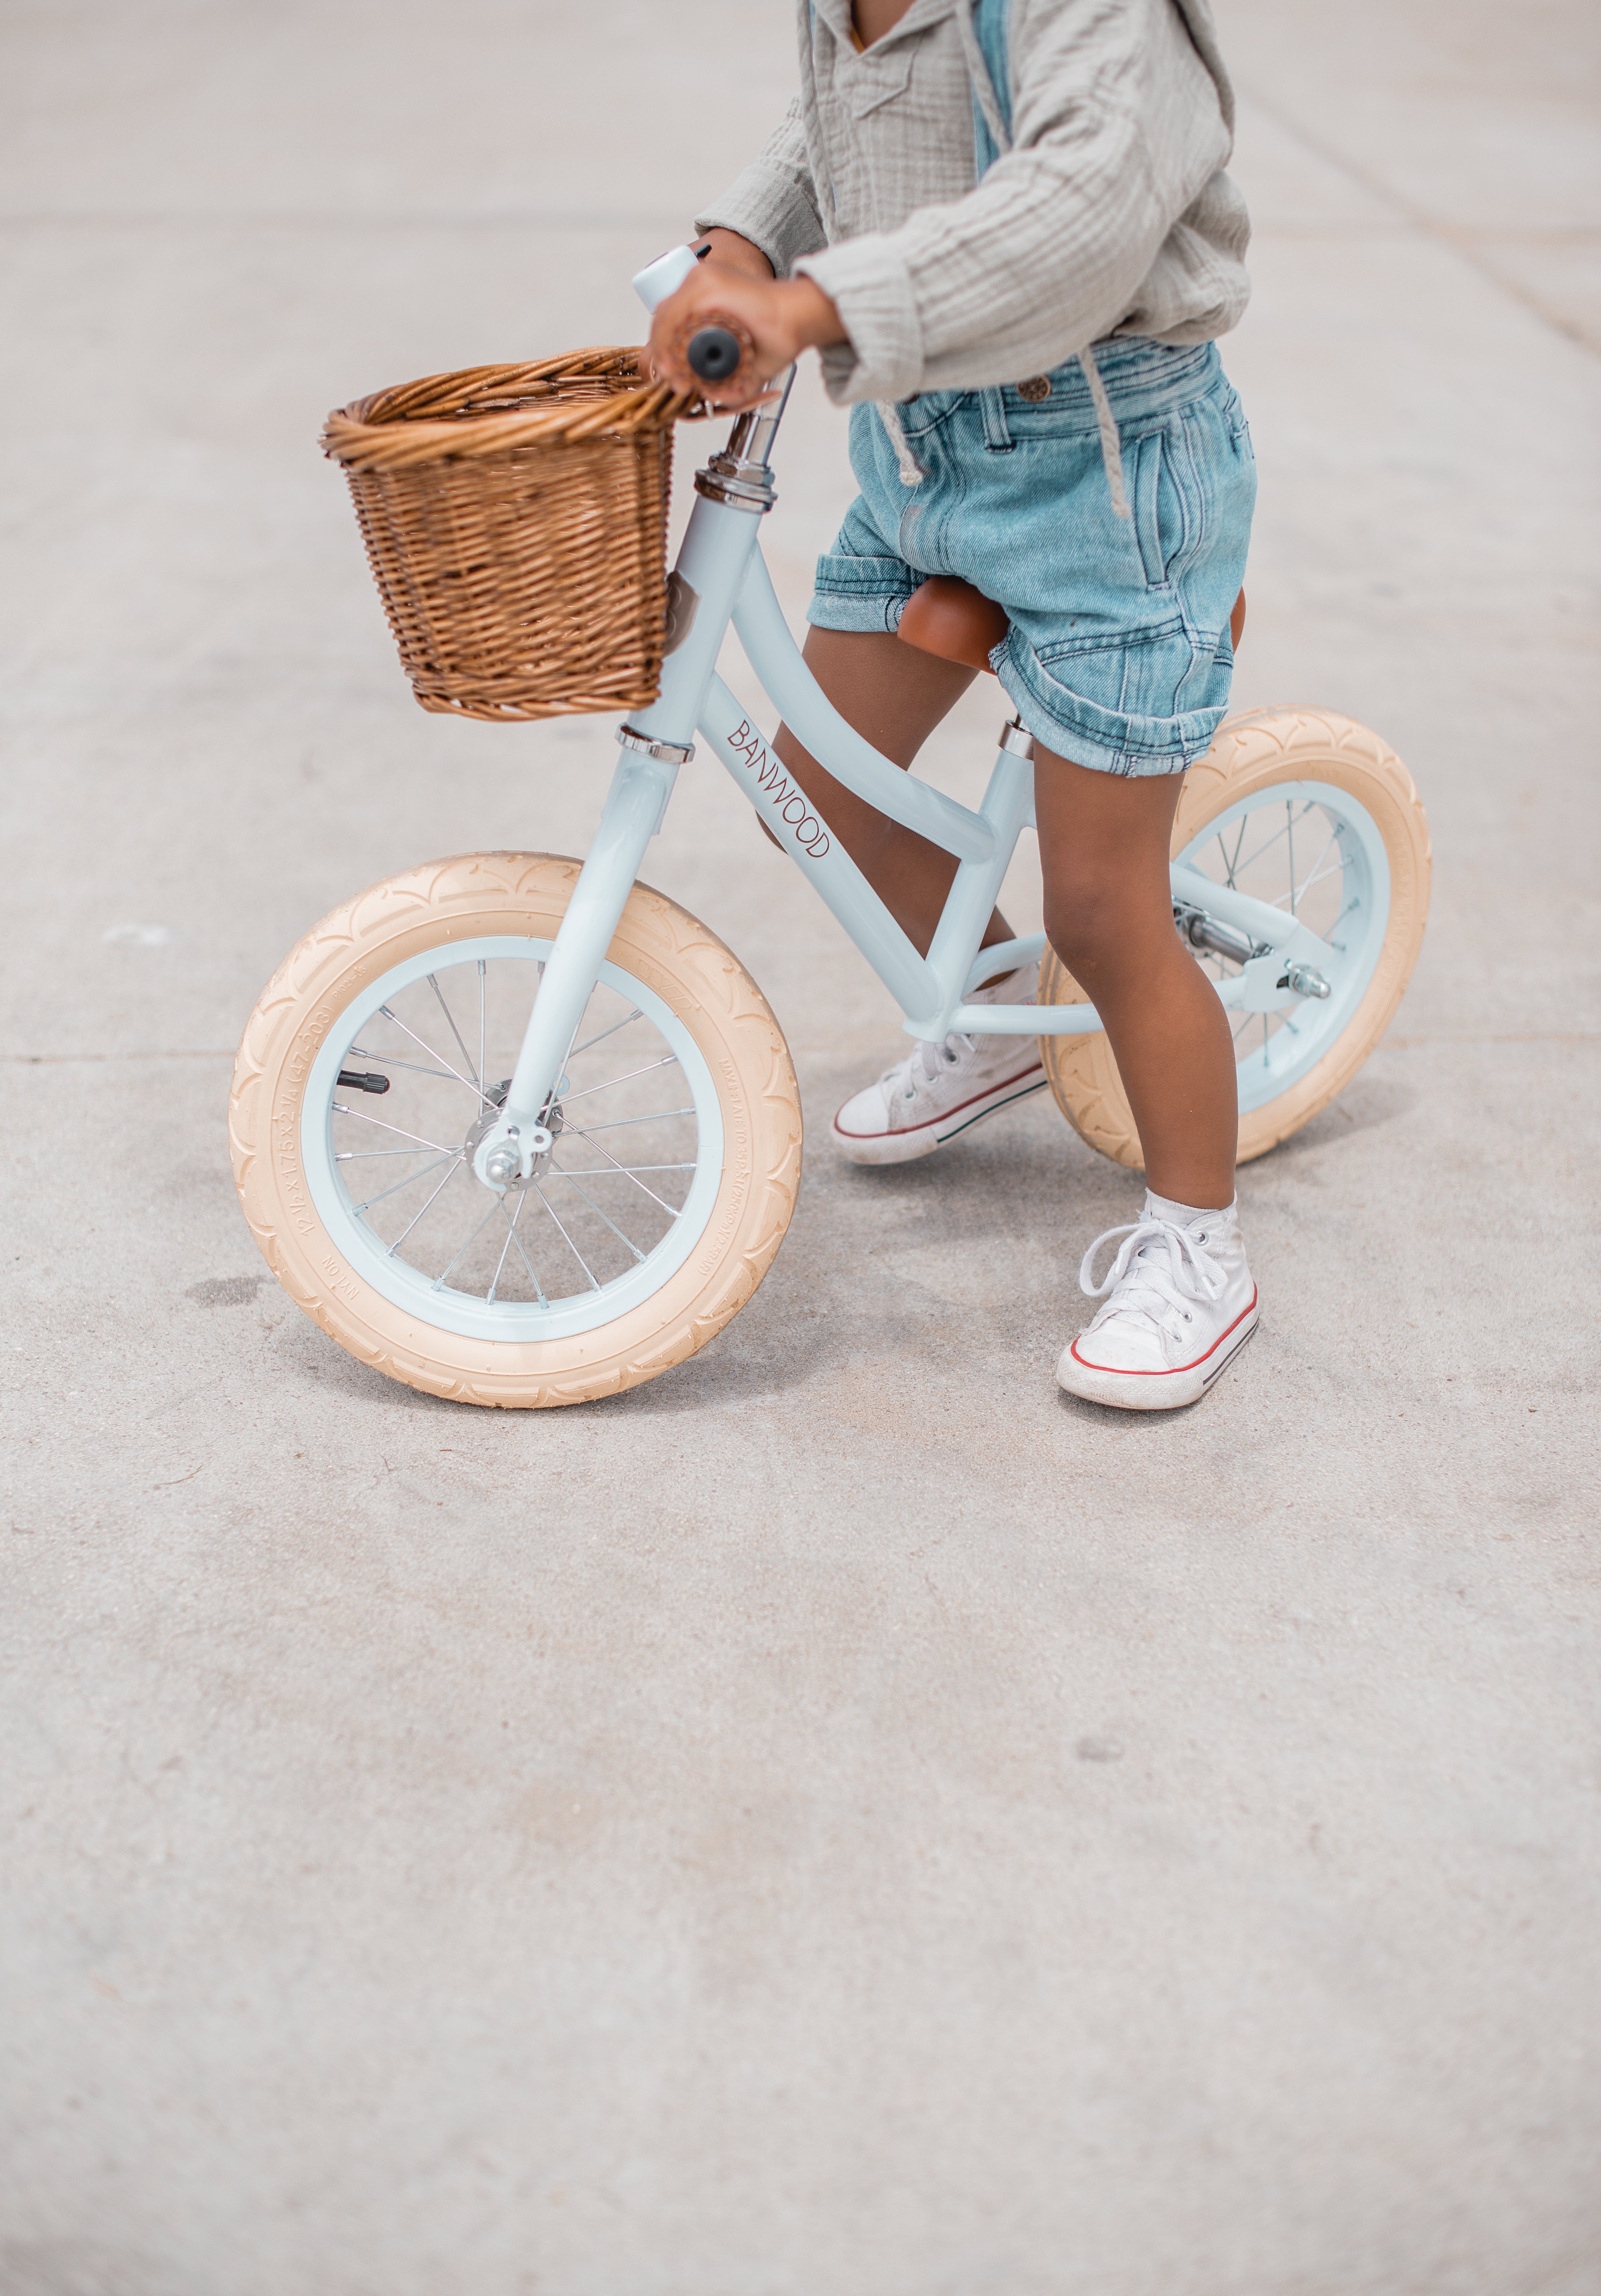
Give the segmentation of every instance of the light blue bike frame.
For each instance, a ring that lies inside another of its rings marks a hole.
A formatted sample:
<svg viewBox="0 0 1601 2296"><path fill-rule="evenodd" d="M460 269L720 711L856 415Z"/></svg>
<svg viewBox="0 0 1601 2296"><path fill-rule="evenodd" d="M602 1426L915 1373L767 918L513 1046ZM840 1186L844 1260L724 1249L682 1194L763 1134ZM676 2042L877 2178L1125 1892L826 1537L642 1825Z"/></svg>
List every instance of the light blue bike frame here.
<svg viewBox="0 0 1601 2296"><path fill-rule="evenodd" d="M1039 957L1043 933L979 950L1020 832L1034 820L1032 742L1015 718L1003 727L989 786L975 812L885 759L836 712L812 676L782 612L759 545L759 520L774 501L769 455L793 372L773 406L738 416L727 448L696 476L697 497L675 568L673 624L658 701L618 730L621 753L597 832L550 954L499 1122L479 1144L473 1167L485 1185L498 1188L550 1144L540 1121L652 839L661 827L679 768L694 756L697 731L900 1005L908 1035L938 1043L953 1029L1036 1036L1096 1032L1103 1026L1092 1004L969 1004L979 982ZM770 742L716 672L729 624L792 734L846 788L956 857L956 873L926 957L913 946L817 811L778 762ZM1174 865L1175 906L1201 913L1248 939L1253 955L1219 992L1226 1006L1275 1011L1295 1001L1281 977L1288 964L1326 964L1333 953L1292 914ZM635 283L648 303L661 299L642 283L672 266L667 293L685 272L677 252Z"/></svg>

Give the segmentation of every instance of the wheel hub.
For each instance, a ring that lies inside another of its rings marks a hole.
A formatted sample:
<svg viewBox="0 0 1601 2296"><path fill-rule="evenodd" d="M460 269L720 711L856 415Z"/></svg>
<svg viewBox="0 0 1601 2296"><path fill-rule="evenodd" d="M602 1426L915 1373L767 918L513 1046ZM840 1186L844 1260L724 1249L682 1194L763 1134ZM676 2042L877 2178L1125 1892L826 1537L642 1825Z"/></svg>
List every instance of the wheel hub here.
<svg viewBox="0 0 1601 2296"><path fill-rule="evenodd" d="M540 1177L549 1168L554 1145L564 1125L562 1105L553 1094L532 1136L538 1144L530 1173L523 1175L515 1136L492 1152L485 1166L490 1182L508 1190L521 1190ZM484 1106L464 1136L463 1152L470 1167L480 1144L499 1121L513 1079L507 1077L487 1094ZM568 1080L564 1076L559 1080L558 1090L566 1086Z"/></svg>

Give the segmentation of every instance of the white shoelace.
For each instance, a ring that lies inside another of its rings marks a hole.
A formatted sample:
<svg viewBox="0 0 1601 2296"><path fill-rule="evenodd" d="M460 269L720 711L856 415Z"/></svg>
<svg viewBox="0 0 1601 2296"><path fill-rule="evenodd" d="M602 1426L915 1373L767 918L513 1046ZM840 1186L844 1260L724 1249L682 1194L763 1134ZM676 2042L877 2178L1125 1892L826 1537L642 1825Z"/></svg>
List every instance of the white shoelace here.
<svg viewBox="0 0 1601 2296"><path fill-rule="evenodd" d="M1178 1324L1195 1320L1186 1300L1215 1302L1222 1298L1228 1280L1224 1270L1188 1228L1156 1218L1142 1218L1138 1222L1105 1231L1085 1253L1080 1271L1080 1289L1088 1297L1108 1300L1094 1321L1098 1327L1103 1318L1127 1314L1143 1321L1159 1335L1179 1336ZM1103 1245L1120 1236L1124 1239L1104 1281L1093 1283L1093 1263Z"/></svg>
<svg viewBox="0 0 1601 2296"><path fill-rule="evenodd" d="M923 1039L910 1055L881 1075L880 1086L893 1087L901 1099L914 1100L924 1084L932 1081L943 1069L954 1067L964 1055L975 1052L981 1032L952 1032L940 1045ZM973 1001L982 1001L988 993L1016 988L1017 993L1007 996L1006 1002L1034 1003L1037 992L1028 980L1020 984L1014 974L993 985L989 992L980 991ZM922 1071L921 1083L916 1073L920 1065ZM1020 1046L1028 1040L1019 1038Z"/></svg>
<svg viewBox="0 0 1601 2296"><path fill-rule="evenodd" d="M903 1099L913 1100L922 1086L915 1072L921 1066L924 1083L932 1081L942 1069L956 1065L964 1052L972 1053L976 1040L971 1036L954 1032L939 1045L924 1039L907 1058L883 1074L880 1086L893 1086Z"/></svg>

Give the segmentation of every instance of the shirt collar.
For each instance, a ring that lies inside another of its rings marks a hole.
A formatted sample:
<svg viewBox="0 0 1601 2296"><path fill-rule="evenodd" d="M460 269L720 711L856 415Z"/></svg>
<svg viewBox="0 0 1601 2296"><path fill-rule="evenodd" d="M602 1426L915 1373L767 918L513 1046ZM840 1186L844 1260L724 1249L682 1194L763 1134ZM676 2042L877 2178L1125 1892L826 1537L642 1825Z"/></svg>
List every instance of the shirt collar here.
<svg viewBox="0 0 1601 2296"><path fill-rule="evenodd" d="M912 0L912 5L893 30L863 53L870 55L887 48L905 37L924 30L949 15L959 0ZM852 37L852 0L812 0L816 13L826 22L847 53L857 54Z"/></svg>

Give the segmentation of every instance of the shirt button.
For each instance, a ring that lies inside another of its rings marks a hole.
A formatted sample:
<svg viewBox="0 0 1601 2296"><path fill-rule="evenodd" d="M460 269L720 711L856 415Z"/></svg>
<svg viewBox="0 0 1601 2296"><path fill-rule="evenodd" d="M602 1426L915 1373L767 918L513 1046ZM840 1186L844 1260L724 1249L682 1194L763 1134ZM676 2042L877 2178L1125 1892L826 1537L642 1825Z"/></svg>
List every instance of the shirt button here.
<svg viewBox="0 0 1601 2296"><path fill-rule="evenodd" d="M1016 387L1019 398L1030 403L1040 403L1051 396L1052 387L1049 376L1038 375L1019 382Z"/></svg>

